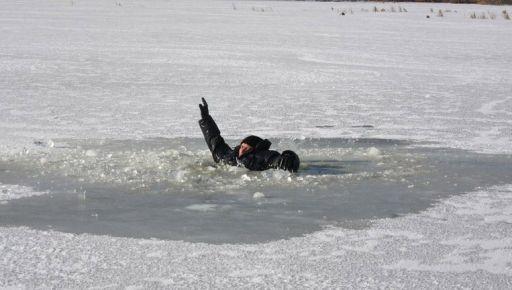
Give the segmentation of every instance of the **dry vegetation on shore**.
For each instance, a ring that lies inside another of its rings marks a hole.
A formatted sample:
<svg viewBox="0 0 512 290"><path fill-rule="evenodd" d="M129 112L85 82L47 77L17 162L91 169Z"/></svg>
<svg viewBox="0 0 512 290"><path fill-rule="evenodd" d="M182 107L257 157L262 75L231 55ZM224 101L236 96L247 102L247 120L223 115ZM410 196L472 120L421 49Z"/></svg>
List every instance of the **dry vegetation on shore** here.
<svg viewBox="0 0 512 290"><path fill-rule="evenodd" d="M498 5L512 5L512 0L415 0L396 0L392 2L417 2L438 3L446 3L467 4L477 4ZM344 2L348 0L317 0L315 1L322 2ZM385 1L373 0L371 1L380 2L387 2L389 1Z"/></svg>

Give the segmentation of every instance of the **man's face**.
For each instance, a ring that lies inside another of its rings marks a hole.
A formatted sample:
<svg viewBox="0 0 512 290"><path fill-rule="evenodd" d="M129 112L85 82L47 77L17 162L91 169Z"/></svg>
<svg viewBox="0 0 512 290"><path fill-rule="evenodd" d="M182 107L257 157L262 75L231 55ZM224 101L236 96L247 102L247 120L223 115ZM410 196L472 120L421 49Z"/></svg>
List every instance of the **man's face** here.
<svg viewBox="0 0 512 290"><path fill-rule="evenodd" d="M253 149L252 146L249 145L245 143L242 143L240 146L238 154L238 157L240 157L244 155L244 154L249 152Z"/></svg>

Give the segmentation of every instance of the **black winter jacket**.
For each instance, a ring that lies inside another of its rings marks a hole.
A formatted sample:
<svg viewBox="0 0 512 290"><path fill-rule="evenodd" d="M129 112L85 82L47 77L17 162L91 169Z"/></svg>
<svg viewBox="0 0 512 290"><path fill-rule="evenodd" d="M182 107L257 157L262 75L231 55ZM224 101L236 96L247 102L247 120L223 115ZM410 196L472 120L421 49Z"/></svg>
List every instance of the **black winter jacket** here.
<svg viewBox="0 0 512 290"><path fill-rule="evenodd" d="M242 165L250 170L259 171L266 170L272 168L278 168L281 160L281 154L276 151L270 150L271 142L265 139L259 143L249 152L238 158L238 154L240 146L236 146L233 150L230 146L228 146L220 134L220 131L212 117L208 115L208 116L200 120L199 124L204 136L206 142L212 154L214 161L218 163L221 162L234 166L238 166Z"/></svg>

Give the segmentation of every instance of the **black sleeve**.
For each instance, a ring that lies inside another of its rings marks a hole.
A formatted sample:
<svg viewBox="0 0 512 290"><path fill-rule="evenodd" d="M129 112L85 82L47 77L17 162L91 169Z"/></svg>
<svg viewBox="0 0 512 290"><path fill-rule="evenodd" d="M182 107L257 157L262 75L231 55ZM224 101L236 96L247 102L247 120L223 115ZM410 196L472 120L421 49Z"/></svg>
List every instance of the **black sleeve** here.
<svg viewBox="0 0 512 290"><path fill-rule="evenodd" d="M279 160L281 155L277 151L269 150L263 150L265 151L260 151L254 154L250 154L243 160L244 166L250 170L259 171L266 170L272 168L279 168L279 164L278 160Z"/></svg>
<svg viewBox="0 0 512 290"><path fill-rule="evenodd" d="M300 159L296 153L290 150L285 150L280 154L278 153L272 157L270 161L269 168L272 168L286 170L292 172L297 172L300 166Z"/></svg>
<svg viewBox="0 0 512 290"><path fill-rule="evenodd" d="M233 150L227 145L222 137L221 137L219 129L212 117L209 115L205 118L199 120L199 124L204 136L206 142L215 162L225 161L229 163L230 162L229 158L232 154Z"/></svg>
<svg viewBox="0 0 512 290"><path fill-rule="evenodd" d="M270 150L266 157L266 159L267 169L271 168L275 169L279 169L280 162L281 158L281 154L276 151Z"/></svg>

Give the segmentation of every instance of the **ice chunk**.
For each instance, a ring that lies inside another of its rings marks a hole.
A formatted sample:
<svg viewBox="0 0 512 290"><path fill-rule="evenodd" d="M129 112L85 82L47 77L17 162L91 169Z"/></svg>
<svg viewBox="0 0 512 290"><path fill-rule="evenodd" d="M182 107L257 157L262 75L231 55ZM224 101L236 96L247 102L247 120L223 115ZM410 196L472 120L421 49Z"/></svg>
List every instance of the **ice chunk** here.
<svg viewBox="0 0 512 290"><path fill-rule="evenodd" d="M369 147L366 153L366 154L369 158L373 159L377 159L377 160L382 158L382 154L380 150L374 147Z"/></svg>
<svg viewBox="0 0 512 290"><path fill-rule="evenodd" d="M265 198L265 195L261 192L255 192L253 195L253 199L260 199Z"/></svg>
<svg viewBox="0 0 512 290"><path fill-rule="evenodd" d="M196 211L200 211L204 212L209 211L213 211L216 209L217 205L213 204L193 204L188 206L187 205L186 209Z"/></svg>

